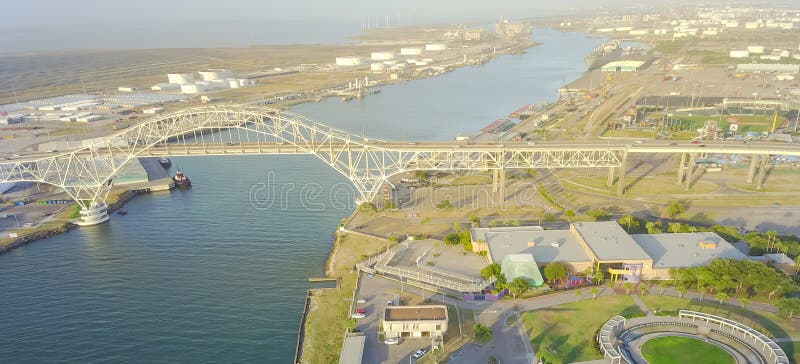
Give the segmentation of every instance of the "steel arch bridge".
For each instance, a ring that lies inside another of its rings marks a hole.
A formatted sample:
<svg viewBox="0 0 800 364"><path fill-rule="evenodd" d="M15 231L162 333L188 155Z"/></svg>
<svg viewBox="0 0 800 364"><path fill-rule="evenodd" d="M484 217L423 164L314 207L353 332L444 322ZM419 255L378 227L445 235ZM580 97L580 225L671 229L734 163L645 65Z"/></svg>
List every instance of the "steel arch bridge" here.
<svg viewBox="0 0 800 364"><path fill-rule="evenodd" d="M372 201L388 177L402 172L418 170L497 170L515 168L620 167L621 162L619 154L626 148L569 147L541 148L505 148L501 145L463 146L451 142L431 143L410 143L392 142L356 136L316 122L295 113L261 107L227 106L191 108L155 117L81 148L66 152L29 155L0 163L0 182L19 182L26 181L51 184L64 190L86 211L96 208L98 214L105 215L105 201L116 174L133 159L145 156L183 156L269 154L307 154L314 155L350 180L360 194L360 201Z"/></svg>

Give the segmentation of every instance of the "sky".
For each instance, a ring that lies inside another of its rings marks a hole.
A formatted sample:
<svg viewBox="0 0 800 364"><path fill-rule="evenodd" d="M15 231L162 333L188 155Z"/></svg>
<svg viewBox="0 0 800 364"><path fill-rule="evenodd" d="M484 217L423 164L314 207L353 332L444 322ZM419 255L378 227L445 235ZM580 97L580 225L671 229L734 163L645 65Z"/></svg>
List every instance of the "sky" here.
<svg viewBox="0 0 800 364"><path fill-rule="evenodd" d="M557 10L597 3L589 0L562 0L553 5L553 1L531 0L512 0L498 1L476 0L291 0L284 1L266 0L236 0L230 1L212 0L137 0L121 1L79 0L60 1L46 0L28 0L24 1L4 0L9 2L4 8L6 15L11 13L15 16L5 16L1 28L6 29L96 23L183 21L190 20L224 20L241 19L264 20L289 19L322 19L341 18L358 19L366 15L385 17L389 15L395 17L399 14L424 19L449 18L466 19L493 19L500 15L523 17L535 16L546 9Z"/></svg>

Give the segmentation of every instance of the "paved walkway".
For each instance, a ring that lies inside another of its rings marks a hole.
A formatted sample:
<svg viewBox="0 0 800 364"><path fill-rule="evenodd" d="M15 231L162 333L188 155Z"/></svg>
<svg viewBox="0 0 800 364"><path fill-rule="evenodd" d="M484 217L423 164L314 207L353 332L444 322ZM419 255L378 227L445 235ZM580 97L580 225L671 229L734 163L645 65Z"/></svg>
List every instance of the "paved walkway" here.
<svg viewBox="0 0 800 364"><path fill-rule="evenodd" d="M632 295L633 300L642 311L643 312L648 316L654 316L654 314L649 309L640 299L638 295Z"/></svg>

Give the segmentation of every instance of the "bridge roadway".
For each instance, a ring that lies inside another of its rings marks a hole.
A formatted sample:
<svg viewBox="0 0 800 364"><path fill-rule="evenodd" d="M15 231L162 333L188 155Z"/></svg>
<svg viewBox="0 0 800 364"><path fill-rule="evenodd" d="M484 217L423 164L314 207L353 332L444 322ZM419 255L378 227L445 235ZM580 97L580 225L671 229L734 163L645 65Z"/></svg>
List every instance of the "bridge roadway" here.
<svg viewBox="0 0 800 364"><path fill-rule="evenodd" d="M408 142L390 142L371 139L366 139L358 144L337 142L318 145L317 150L333 149L338 150L346 147L352 150L382 150L408 152L458 152L462 153L479 152L555 152L578 151L608 151L644 154L648 153L671 154L687 153L761 155L771 155L800 156L800 146L790 143L768 142L714 141L705 141L700 144L692 144L686 141L645 141L640 144L627 141L604 141L600 140L584 141L546 141L534 142L472 143L460 141ZM217 142L201 144L171 143L154 145L138 154L143 157L150 156L158 157L181 156L266 154L312 154L313 151L288 143L247 142L235 143L225 143ZM37 152L21 153L5 158L7 162L26 162L51 157L55 154L69 154L73 152ZM78 155L86 155L103 151L103 149L81 149L74 152Z"/></svg>

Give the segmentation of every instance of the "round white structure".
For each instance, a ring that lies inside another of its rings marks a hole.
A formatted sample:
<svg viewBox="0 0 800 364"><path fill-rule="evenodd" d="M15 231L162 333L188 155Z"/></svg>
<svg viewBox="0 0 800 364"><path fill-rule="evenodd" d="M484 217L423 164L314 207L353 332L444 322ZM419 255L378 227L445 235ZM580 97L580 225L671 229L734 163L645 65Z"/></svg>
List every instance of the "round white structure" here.
<svg viewBox="0 0 800 364"><path fill-rule="evenodd" d="M345 56L343 57L337 57L336 60L336 65L339 66L355 66L360 65L363 63L363 59L361 57L351 56Z"/></svg>
<svg viewBox="0 0 800 364"><path fill-rule="evenodd" d="M418 55L422 54L422 48L418 47L405 47L400 49L400 54L403 55Z"/></svg>
<svg viewBox="0 0 800 364"><path fill-rule="evenodd" d="M447 48L446 44L442 43L429 43L431 44L426 44L425 49L427 51L442 51L446 49L448 49Z"/></svg>
<svg viewBox="0 0 800 364"><path fill-rule="evenodd" d="M75 221L76 224L80 226L90 226L97 225L110 220L107 210L107 205L104 203L98 203L87 208L79 210L79 215L80 219Z"/></svg>
<svg viewBox="0 0 800 364"><path fill-rule="evenodd" d="M732 58L745 58L749 57L749 52L746 50L731 50L729 55L731 59Z"/></svg>
<svg viewBox="0 0 800 364"><path fill-rule="evenodd" d="M383 51L381 52L372 52L371 55L371 60L377 60L381 61L386 60L390 60L395 59L395 53L393 52Z"/></svg>
<svg viewBox="0 0 800 364"><path fill-rule="evenodd" d="M192 74L190 73L174 73L172 74L168 74L168 83L177 84L190 84L194 82L194 78Z"/></svg>
<svg viewBox="0 0 800 364"><path fill-rule="evenodd" d="M198 72L200 76L203 81L212 81L223 80L231 76L231 72L228 70L221 69L223 70L211 70Z"/></svg>

